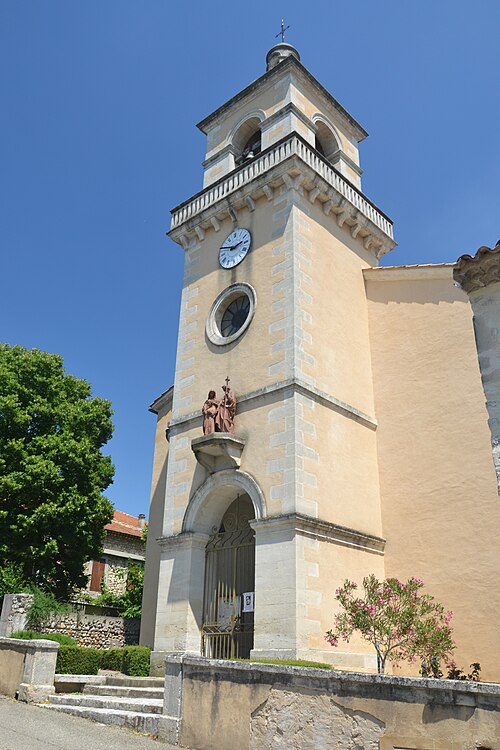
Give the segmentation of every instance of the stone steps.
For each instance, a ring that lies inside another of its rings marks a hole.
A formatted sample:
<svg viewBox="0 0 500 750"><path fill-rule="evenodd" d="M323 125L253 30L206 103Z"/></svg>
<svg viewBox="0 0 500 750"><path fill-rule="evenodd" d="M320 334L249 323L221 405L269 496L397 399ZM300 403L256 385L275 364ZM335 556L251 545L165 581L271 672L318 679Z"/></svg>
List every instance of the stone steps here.
<svg viewBox="0 0 500 750"><path fill-rule="evenodd" d="M84 694L75 695L71 694L57 694L51 697L50 702L53 705L58 705L77 706L95 708L110 708L114 710L157 714L161 714L163 709L163 697L159 699L149 698L135 698L115 696Z"/></svg>
<svg viewBox="0 0 500 750"><path fill-rule="evenodd" d="M104 685L91 685L85 687L83 690L83 694L88 695L98 695L148 699L146 698L163 699L164 688L126 687L127 686Z"/></svg>
<svg viewBox="0 0 500 750"><path fill-rule="evenodd" d="M72 714L105 724L112 724L148 734L157 734L159 721L163 710L163 678L141 678L122 676L106 676L103 684L98 684L93 680L86 681L84 676L76 676L73 682L84 686L82 693L65 693L59 692L49 697L48 702L40 705L51 710ZM71 684L70 676L60 675L60 684Z"/></svg>
<svg viewBox="0 0 500 750"><path fill-rule="evenodd" d="M110 724L131 729L135 731L147 734L157 734L159 721L160 716L156 714L144 713L136 711L122 711L108 707L98 708L74 705L62 705L50 703L41 705L47 709L67 713L89 719L104 724Z"/></svg>

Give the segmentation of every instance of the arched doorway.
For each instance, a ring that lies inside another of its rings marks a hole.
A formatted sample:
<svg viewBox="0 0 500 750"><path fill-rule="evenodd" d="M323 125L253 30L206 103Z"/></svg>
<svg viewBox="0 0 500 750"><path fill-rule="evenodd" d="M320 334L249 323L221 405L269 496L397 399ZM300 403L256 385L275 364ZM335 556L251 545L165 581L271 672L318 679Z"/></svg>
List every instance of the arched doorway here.
<svg viewBox="0 0 500 750"><path fill-rule="evenodd" d="M205 571L201 650L203 656L222 659L239 658L248 658L253 647L254 621L255 547L255 533L248 522L255 517L253 502L247 494L237 496L224 513L219 526L215 526L206 547Z"/></svg>

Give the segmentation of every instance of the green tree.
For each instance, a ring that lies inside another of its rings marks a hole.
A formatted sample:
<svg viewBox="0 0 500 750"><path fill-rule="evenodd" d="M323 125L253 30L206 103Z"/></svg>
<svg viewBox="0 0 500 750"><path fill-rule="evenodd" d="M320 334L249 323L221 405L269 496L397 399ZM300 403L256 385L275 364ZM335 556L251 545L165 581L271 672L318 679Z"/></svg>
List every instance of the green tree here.
<svg viewBox="0 0 500 750"><path fill-rule="evenodd" d="M101 454L101 449L112 436L111 407L108 401L92 396L89 384L85 381L65 373L62 358L57 355L0 344L0 566L14 565L25 580L53 593L60 599L67 598L73 589L87 584L83 569L85 561L100 555L105 523L112 521L113 509L109 501L101 494L112 482L114 470L110 457Z"/></svg>
<svg viewBox="0 0 500 750"><path fill-rule="evenodd" d="M450 623L453 613L445 611L444 607L430 595L422 593L423 581L412 577L405 583L393 577L380 581L372 574L363 579L364 596L356 596L357 584L348 580L336 592L335 598L343 608L334 618L334 627L324 636L332 646L337 647L340 638L348 642L355 631L375 648L378 659L378 671L384 673L387 659L396 665L401 661L420 661L430 664L439 659L449 660L455 647L452 637Z"/></svg>

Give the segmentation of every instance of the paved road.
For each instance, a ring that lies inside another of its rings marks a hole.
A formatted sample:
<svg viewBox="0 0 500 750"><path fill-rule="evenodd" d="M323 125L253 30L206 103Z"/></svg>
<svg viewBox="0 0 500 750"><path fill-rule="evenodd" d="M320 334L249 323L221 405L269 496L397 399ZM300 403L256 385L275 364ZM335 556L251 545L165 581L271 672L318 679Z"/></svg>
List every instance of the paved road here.
<svg viewBox="0 0 500 750"><path fill-rule="evenodd" d="M161 743L122 728L98 724L86 719L54 711L4 698L0 698L0 750L180 750L169 744Z"/></svg>

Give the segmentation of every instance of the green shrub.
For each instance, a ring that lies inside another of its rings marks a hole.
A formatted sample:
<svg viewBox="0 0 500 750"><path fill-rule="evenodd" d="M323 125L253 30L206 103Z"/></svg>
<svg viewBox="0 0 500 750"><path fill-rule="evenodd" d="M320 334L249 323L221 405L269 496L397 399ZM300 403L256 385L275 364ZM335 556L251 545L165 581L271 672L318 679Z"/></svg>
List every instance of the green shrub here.
<svg viewBox="0 0 500 750"><path fill-rule="evenodd" d="M49 640L57 642L61 645L70 646L76 646L77 644L75 639L68 635L60 633L40 633L28 630L26 631L19 631L9 636L13 638L18 638L26 640L40 639Z"/></svg>
<svg viewBox="0 0 500 750"><path fill-rule="evenodd" d="M116 671L123 672L123 658L124 656L123 649L107 649L102 654L101 668Z"/></svg>
<svg viewBox="0 0 500 750"><path fill-rule="evenodd" d="M28 627L39 631L42 630L45 622L52 613L63 613L68 612L70 608L68 604L59 601L51 592L43 590L34 586L28 589L28 593L33 595L33 602L27 618L27 623Z"/></svg>
<svg viewBox="0 0 500 750"><path fill-rule="evenodd" d="M40 638L39 634L34 631L26 630L21 630L13 633L8 637L26 640L31 640Z"/></svg>
<svg viewBox="0 0 500 750"><path fill-rule="evenodd" d="M56 672L63 674L89 674L96 675L101 665L101 661L103 652L96 649L73 646L62 646L59 648L56 666Z"/></svg>
<svg viewBox="0 0 500 750"><path fill-rule="evenodd" d="M133 676L149 676L150 658L150 648L145 646L128 646L122 649L124 653L123 660L123 672L128 675Z"/></svg>

